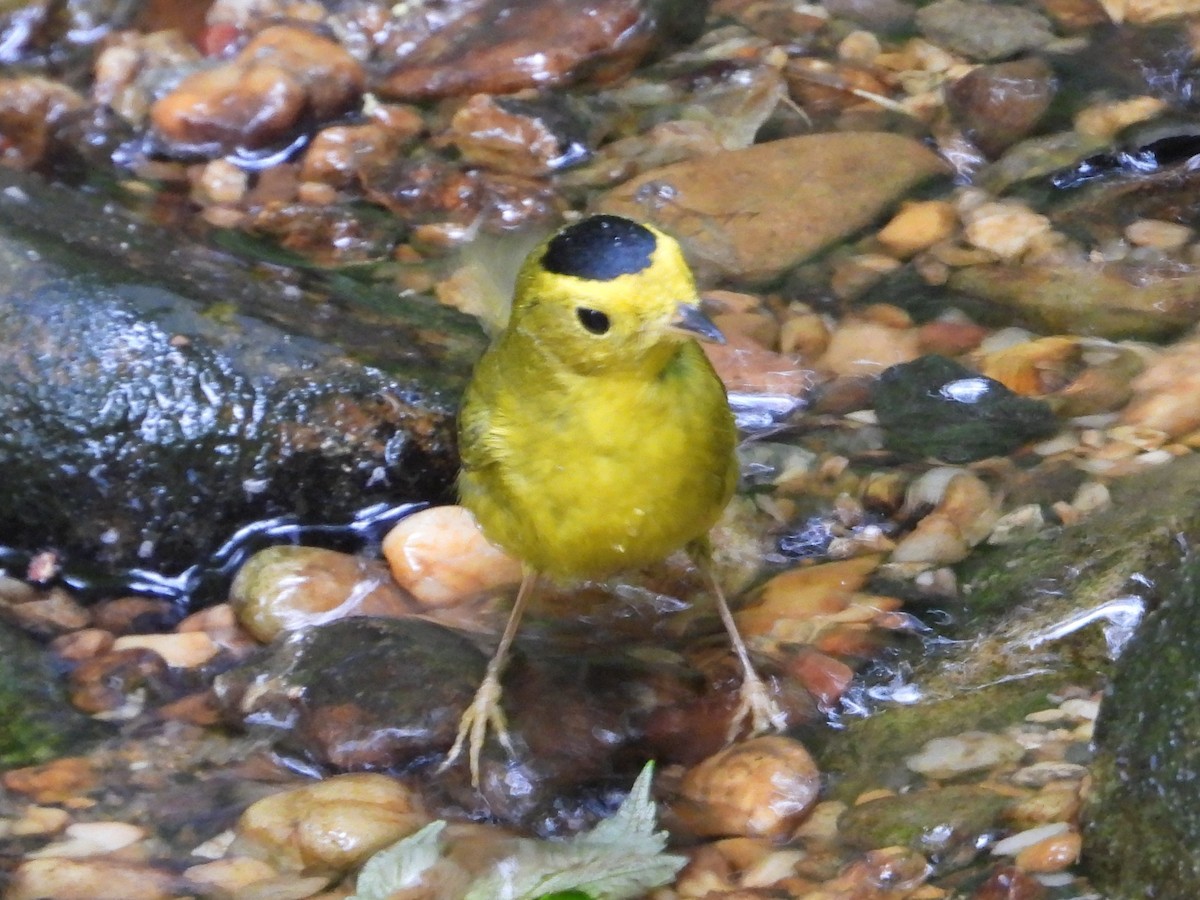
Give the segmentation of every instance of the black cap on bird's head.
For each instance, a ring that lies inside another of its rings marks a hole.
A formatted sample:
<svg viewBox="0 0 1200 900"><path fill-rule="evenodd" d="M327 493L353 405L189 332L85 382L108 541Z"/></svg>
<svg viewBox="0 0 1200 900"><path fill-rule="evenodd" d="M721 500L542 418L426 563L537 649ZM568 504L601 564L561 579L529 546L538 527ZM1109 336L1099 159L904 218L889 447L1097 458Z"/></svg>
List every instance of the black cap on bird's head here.
<svg viewBox="0 0 1200 900"><path fill-rule="evenodd" d="M658 243L655 234L639 223L615 215L595 215L562 229L547 244L541 259L542 268L553 273L600 281L609 281L624 275L635 274L648 268Z"/></svg>

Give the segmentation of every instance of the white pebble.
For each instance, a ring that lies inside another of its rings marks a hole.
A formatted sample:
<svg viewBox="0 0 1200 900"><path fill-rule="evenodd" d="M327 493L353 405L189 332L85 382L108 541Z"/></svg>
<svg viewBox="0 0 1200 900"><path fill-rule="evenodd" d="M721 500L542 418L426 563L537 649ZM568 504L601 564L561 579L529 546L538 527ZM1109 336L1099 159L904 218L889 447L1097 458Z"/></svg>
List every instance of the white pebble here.
<svg viewBox="0 0 1200 900"><path fill-rule="evenodd" d="M1015 834L996 843L992 848L991 853L997 856L1015 856L1018 852L1047 838L1062 834L1070 830L1070 825L1064 821L1035 827Z"/></svg>
<svg viewBox="0 0 1200 900"><path fill-rule="evenodd" d="M59 857L64 858L76 858L103 855L134 844L145 836L144 830L134 825L120 822L105 821L101 822L80 822L69 825L64 831L62 839L28 854L32 858Z"/></svg>

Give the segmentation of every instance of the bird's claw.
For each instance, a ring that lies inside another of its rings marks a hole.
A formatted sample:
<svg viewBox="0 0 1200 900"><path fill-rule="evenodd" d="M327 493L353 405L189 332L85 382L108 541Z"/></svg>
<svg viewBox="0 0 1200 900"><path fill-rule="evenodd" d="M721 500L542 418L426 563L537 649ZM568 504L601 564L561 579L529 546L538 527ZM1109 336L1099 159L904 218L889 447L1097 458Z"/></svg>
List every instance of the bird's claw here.
<svg viewBox="0 0 1200 900"><path fill-rule="evenodd" d="M507 728L507 722L500 704L501 693L498 678L489 673L477 691L472 701L461 717L456 738L444 761L440 764L436 771L441 774L457 761L466 747L472 786L478 789L480 781L480 757L490 726L506 752L511 756L517 755Z"/></svg>
<svg viewBox="0 0 1200 900"><path fill-rule="evenodd" d="M772 731L779 732L785 730L787 723L787 717L771 696L765 684L753 668L746 668L739 693L739 703L732 718L727 735L727 742L732 743L737 739L748 718L750 727L747 737L752 737Z"/></svg>

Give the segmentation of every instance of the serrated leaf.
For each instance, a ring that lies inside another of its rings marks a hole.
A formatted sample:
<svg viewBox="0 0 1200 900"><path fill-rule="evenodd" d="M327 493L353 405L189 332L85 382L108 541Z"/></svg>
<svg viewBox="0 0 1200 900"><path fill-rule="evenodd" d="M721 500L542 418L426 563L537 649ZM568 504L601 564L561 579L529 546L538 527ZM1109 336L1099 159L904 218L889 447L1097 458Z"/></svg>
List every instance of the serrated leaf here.
<svg viewBox="0 0 1200 900"><path fill-rule="evenodd" d="M356 893L347 900L384 900L399 889L420 885L423 874L438 862L441 854L441 833L447 824L445 820L436 820L413 834L374 854L363 867L357 879Z"/></svg>
<svg viewBox="0 0 1200 900"><path fill-rule="evenodd" d="M556 893L581 892L595 900L629 900L669 881L687 861L682 857L665 854L666 832L655 832L656 810L649 794L653 768L652 762L643 769L629 795L614 815L591 831L561 842L522 840L517 842L513 852L498 864L492 872L472 884L464 900L533 900Z"/></svg>

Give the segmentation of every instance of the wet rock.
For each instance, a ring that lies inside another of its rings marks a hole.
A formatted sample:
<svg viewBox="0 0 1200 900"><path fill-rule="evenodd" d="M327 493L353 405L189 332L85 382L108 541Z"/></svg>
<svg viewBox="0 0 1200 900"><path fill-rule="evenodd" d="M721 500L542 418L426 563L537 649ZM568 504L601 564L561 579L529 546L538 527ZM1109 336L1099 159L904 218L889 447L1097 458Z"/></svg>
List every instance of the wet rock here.
<svg viewBox="0 0 1200 900"><path fill-rule="evenodd" d="M433 623L412 619L396 620L356 617L298 631L272 649L271 655L219 677L214 687L228 716L266 730L283 750L301 754L318 763L341 769L399 767L450 747L459 718L483 676L485 657L466 638Z"/></svg>
<svg viewBox="0 0 1200 900"><path fill-rule="evenodd" d="M946 88L947 107L966 134L984 153L993 158L1009 147L1030 134L1049 107L1056 93L1057 85L1053 70L1046 62L1036 57L978 67Z"/></svg>
<svg viewBox="0 0 1200 900"><path fill-rule="evenodd" d="M357 182L363 170L380 168L401 152L405 143L415 136L415 131L390 128L380 122L369 122L361 125L336 125L323 129L314 136L301 161L300 177L303 181L324 183L339 188L346 188ZM420 128L420 119L410 124L410 128Z"/></svg>
<svg viewBox="0 0 1200 900"><path fill-rule="evenodd" d="M117 649L113 650L82 662L71 674L71 702L80 711L112 721L120 721L132 718L142 711L148 699L161 699L171 693L172 685L166 661L155 651L142 648Z"/></svg>
<svg viewBox="0 0 1200 900"><path fill-rule="evenodd" d="M217 155L238 147L257 149L288 141L304 117L320 122L346 111L358 102L364 86L364 75L358 62L335 42L300 27L279 24L260 31L229 63L190 76L150 108L151 122L170 149L183 153Z"/></svg>
<svg viewBox="0 0 1200 900"><path fill-rule="evenodd" d="M916 6L902 0L829 0L825 6L831 15L859 23L867 27L884 31L897 31L909 26L916 12Z"/></svg>
<svg viewBox="0 0 1200 900"><path fill-rule="evenodd" d="M598 203L600 210L656 223L683 242L700 277L719 275L751 280L770 280L836 241L872 224L913 186L945 172L944 163L918 142L899 135L876 133L830 133L788 138L674 164L646 172L611 192ZM726 211L735 206L744 213L731 219ZM796 209L805 209L805 216L797 218Z"/></svg>
<svg viewBox="0 0 1200 900"><path fill-rule="evenodd" d="M281 633L352 616L380 616L397 617L414 614L419 608L390 578L385 567L373 560L314 547L280 545L259 551L242 565L230 588L230 600L239 621L254 637L267 644Z"/></svg>
<svg viewBox="0 0 1200 900"><path fill-rule="evenodd" d="M405 308L425 320L418 332L439 335L441 363L428 367L430 345L403 323L408 312L370 313L350 284L336 291L348 306L333 316L328 293L255 276L229 259L153 227L134 225L117 211L87 197L49 188L32 176L0 170L2 305L0 309L0 455L8 475L0 494L0 543L21 547L54 546L99 565L192 566L244 524L286 513L319 521L346 520L374 500L431 497L446 491L454 474L452 405L483 342L475 325L428 300L411 299ZM351 333L358 353L377 367L350 362L333 344Z"/></svg>
<svg viewBox="0 0 1200 900"><path fill-rule="evenodd" d="M382 551L398 584L409 591L424 607L433 608L457 605L484 592L518 584L521 578L521 564L487 540L470 511L460 506L445 506L424 510L407 517L395 526L383 540Z"/></svg>
<svg viewBox="0 0 1200 900"><path fill-rule="evenodd" d="M1055 38L1049 22L1044 16L1027 8L1006 4L995 4L970 0L937 0L917 11L916 22L922 34L932 42L975 60L985 61L1000 60L1044 45Z"/></svg>
<svg viewBox="0 0 1200 900"><path fill-rule="evenodd" d="M2 777L3 786L9 791L22 795L39 804L59 804L88 794L100 787L100 777L96 768L88 758L75 756L64 756L42 765L13 769L5 772Z"/></svg>
<svg viewBox="0 0 1200 900"><path fill-rule="evenodd" d="M839 830L843 837L863 849L894 846L905 846L923 853L943 872L958 868L973 860L989 835L1000 829L1001 814L1012 801L1008 798L980 787L964 786L924 790L868 801L849 808L839 819Z"/></svg>
<svg viewBox="0 0 1200 900"><path fill-rule="evenodd" d="M1119 339L1165 340L1200 320L1200 305L1196 275L1141 275L1134 266L1124 269L1119 266L977 265L951 271L947 284L951 289L986 300L1004 310L1014 322L1049 334L1073 334Z"/></svg>
<svg viewBox="0 0 1200 900"><path fill-rule="evenodd" d="M996 869L971 896L973 900L1043 900L1047 895L1047 889L1037 878L1012 866L1004 866Z"/></svg>
<svg viewBox="0 0 1200 900"><path fill-rule="evenodd" d="M235 826L236 837L231 852L256 857L281 869L309 873L342 872L362 862L376 851L416 831L429 822L416 793L395 778L379 774L361 773L331 777L313 784L269 796L249 806Z"/></svg>
<svg viewBox="0 0 1200 900"><path fill-rule="evenodd" d="M1164 602L1147 619L1122 656L1103 699L1095 733L1096 753L1093 791L1086 809L1084 865L1101 890L1114 896L1139 896L1149 884L1165 900L1184 900L1200 878L1200 858L1179 848L1192 847L1200 837L1200 802L1194 773L1200 763L1200 682L1194 662L1200 636L1200 567L1193 557L1185 564L1182 583L1165 585Z"/></svg>
<svg viewBox="0 0 1200 900"><path fill-rule="evenodd" d="M116 0L68 0L59 4L48 0L34 0L5 8L0 14L0 65L34 71L64 72L86 64L98 44L112 37L114 31L127 27L142 8L142 4L132 4Z"/></svg>
<svg viewBox="0 0 1200 900"><path fill-rule="evenodd" d="M5 893L6 900L126 900L159 900L179 896L178 892L183 886L176 875L166 870L129 860L109 859L86 859L37 858L26 860L17 867Z"/></svg>
<svg viewBox="0 0 1200 900"><path fill-rule="evenodd" d="M37 77L0 79L0 164L11 168L32 169L40 164L53 147L56 139L56 128L69 113L79 110L83 105L83 99L68 87L60 83Z"/></svg>
<svg viewBox="0 0 1200 900"><path fill-rule="evenodd" d="M5 724L0 730L0 766L7 768L24 766L60 755L93 733L91 725L70 706L63 694L58 675L41 646L0 620L0 718Z"/></svg>
<svg viewBox="0 0 1200 900"><path fill-rule="evenodd" d="M1170 347L1149 362L1147 368L1131 380L1132 400L1121 412L1120 420L1123 425L1157 430L1171 437L1183 436L1200 428L1200 411L1195 402L1196 390L1200 388L1200 361L1197 357L1197 341L1185 340Z"/></svg>
<svg viewBox="0 0 1200 900"><path fill-rule="evenodd" d="M1054 434L1059 424L1046 403L1014 394L998 382L980 375L944 357L928 356L890 368L873 384L872 399L889 449L913 456L931 456L950 462L964 462L1007 453L1028 442Z"/></svg>
<svg viewBox="0 0 1200 900"><path fill-rule="evenodd" d="M460 0L436 18L416 9L395 23L381 54L394 53L399 59L374 87L381 96L405 100L426 100L479 93L502 94L579 82L606 83L628 73L651 52L671 39L690 40L702 24L709 3L684 0L601 0L590 5L587 15L581 15L577 6L564 0L531 0L515 5L496 0Z"/></svg>
<svg viewBox="0 0 1200 900"><path fill-rule="evenodd" d="M751 837L784 838L800 822L816 802L821 777L810 755L799 742L780 736L756 738L727 748L691 768L684 776L672 810L692 833L704 836L737 835Z"/></svg>
<svg viewBox="0 0 1200 900"><path fill-rule="evenodd" d="M958 224L958 217L953 205L945 201L920 201L904 204L898 212L876 236L879 241L888 252L901 258L906 258L939 242L950 237Z"/></svg>
<svg viewBox="0 0 1200 900"><path fill-rule="evenodd" d="M132 649L146 649L158 654L171 668L198 668L211 660L218 653L219 648L208 635L200 630L186 633L157 635L128 635L115 639L112 649L117 652Z"/></svg>
<svg viewBox="0 0 1200 900"><path fill-rule="evenodd" d="M985 732L965 732L959 735L934 739L923 746L919 752L905 760L906 766L932 780L945 781L973 772L1009 767L1020 761L1024 754L1024 748L1012 739L1002 735Z"/></svg>
<svg viewBox="0 0 1200 900"><path fill-rule="evenodd" d="M586 125L563 100L555 105L479 94L470 98L452 117L446 137L459 151L468 164L507 173L539 177L585 161L590 154Z"/></svg>
<svg viewBox="0 0 1200 900"><path fill-rule="evenodd" d="M891 327L881 323L851 319L846 319L833 331L824 354L817 362L817 366L836 375L847 376L876 375L897 364L910 362L920 356L919 335L915 329Z"/></svg>

